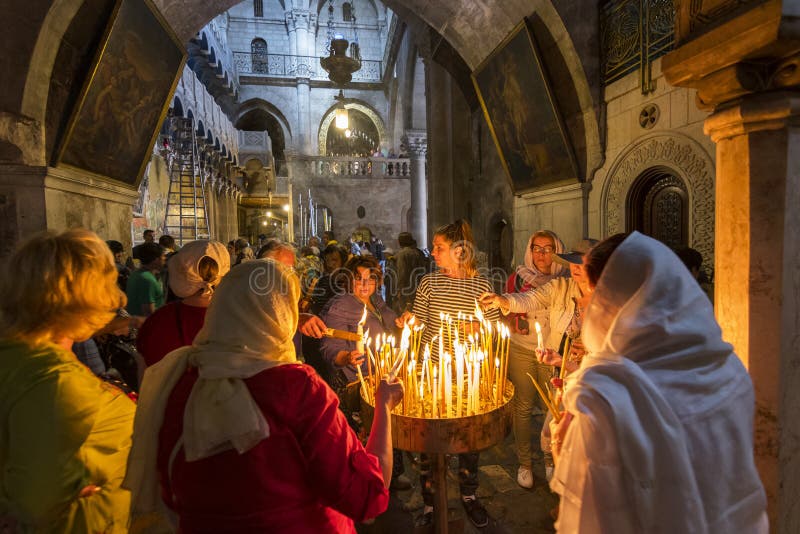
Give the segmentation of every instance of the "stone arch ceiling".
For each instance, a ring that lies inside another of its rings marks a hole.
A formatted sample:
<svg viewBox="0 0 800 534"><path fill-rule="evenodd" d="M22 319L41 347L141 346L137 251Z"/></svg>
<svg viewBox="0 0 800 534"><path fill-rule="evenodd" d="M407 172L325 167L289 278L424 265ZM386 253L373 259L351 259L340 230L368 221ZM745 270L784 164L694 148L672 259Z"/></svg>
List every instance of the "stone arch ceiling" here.
<svg viewBox="0 0 800 534"><path fill-rule="evenodd" d="M475 68L513 28L517 23L534 10L538 2L533 0L384 0L384 4L397 12L414 13L445 37L460 54L471 69ZM215 16L237 4L241 0L154 0L156 4L182 41L187 41ZM308 2L296 2L306 6Z"/></svg>

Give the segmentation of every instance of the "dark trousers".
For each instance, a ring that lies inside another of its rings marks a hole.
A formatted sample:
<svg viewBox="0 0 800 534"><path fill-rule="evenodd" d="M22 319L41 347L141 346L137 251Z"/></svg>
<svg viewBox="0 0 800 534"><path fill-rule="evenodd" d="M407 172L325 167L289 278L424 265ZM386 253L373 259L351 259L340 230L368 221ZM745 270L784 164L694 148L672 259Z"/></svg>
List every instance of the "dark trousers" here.
<svg viewBox="0 0 800 534"><path fill-rule="evenodd" d="M392 478L395 478L400 475L404 473L404 464L403 451L399 449L393 449L393 463Z"/></svg>
<svg viewBox="0 0 800 534"><path fill-rule="evenodd" d="M458 454L459 466L459 470L458 474L460 494L463 496L468 496L475 495L478 485L478 475L479 453L476 452L472 453ZM420 480L424 504L428 506L433 506L434 502L434 492L439 490L439 488L433 488L433 481L431 477L431 459L429 455L421 454L420 459Z"/></svg>

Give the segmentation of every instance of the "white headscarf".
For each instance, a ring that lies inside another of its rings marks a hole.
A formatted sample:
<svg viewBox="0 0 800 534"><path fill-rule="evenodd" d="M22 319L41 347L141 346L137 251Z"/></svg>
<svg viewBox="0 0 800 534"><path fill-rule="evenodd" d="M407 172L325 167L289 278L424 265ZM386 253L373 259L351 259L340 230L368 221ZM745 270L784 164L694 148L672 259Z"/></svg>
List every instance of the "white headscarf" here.
<svg viewBox="0 0 800 534"><path fill-rule="evenodd" d="M554 245L554 250L553 254L564 253L566 248L563 243L554 232L547 230L541 230L532 234L528 241L524 256L524 264L517 267L516 271L518 276L524 280L524 282L535 288L542 286L551 280L561 275L562 270L567 269L557 262L553 262L551 266L551 270L549 274L543 273L534 265L532 248L535 235L541 233L545 233L551 238Z"/></svg>
<svg viewBox="0 0 800 534"><path fill-rule="evenodd" d="M219 284L221 279L230 269L230 256L225 245L216 241L197 240L185 245L169 259L169 285L173 292L180 298L188 298L203 289L203 296L213 294L213 288ZM215 260L218 266L218 274L214 280L206 281L201 278L198 268L200 262L205 256Z"/></svg>
<svg viewBox="0 0 800 534"><path fill-rule="evenodd" d="M752 458L753 391L748 374L728 343L723 341L709 300L676 255L660 242L635 232L618 245L605 266L585 315L581 338L589 353L564 396L565 409L576 415L567 432L560 461L550 486L563 496L559 530L634 532L755 532L765 519L765 497ZM720 473L717 469L735 468L736 473Z"/></svg>
<svg viewBox="0 0 800 534"><path fill-rule="evenodd" d="M168 354L163 360L147 369L142 384L134 426L134 436L124 486L132 491L132 516L133 520L163 512L156 463L158 448L158 438L168 400L175 385L189 365L198 368L199 378L193 387L185 407L182 439L187 461L195 461L233 448L242 454L269 436L269 427L260 409L242 381L274 366L296 362L293 339L298 319L299 281L292 270L273 260L266 259L248 262L235 267L221 282L207 312L204 325L191 347L182 347Z"/></svg>

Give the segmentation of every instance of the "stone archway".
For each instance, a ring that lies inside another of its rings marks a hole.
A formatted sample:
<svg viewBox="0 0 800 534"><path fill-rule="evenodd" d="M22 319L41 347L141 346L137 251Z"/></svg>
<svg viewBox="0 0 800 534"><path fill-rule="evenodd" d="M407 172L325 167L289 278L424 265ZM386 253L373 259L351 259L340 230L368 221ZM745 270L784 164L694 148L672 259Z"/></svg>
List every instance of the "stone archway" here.
<svg viewBox="0 0 800 534"><path fill-rule="evenodd" d="M386 132L384 123L379 114L372 108L362 103L356 102L345 103L345 108L349 110L351 109L359 111L366 115L373 123L378 131L379 143L383 142L386 138ZM318 146L319 154L323 156L326 155L327 137L330 126L335 117L335 105L326 112L320 125L318 133Z"/></svg>
<svg viewBox="0 0 800 534"><path fill-rule="evenodd" d="M617 157L611 167L601 193L600 217L602 222L602 235L607 236L626 231L627 201L630 191L636 180L650 169L657 167L667 167L686 184L689 208L688 219L688 245L699 251L706 262L713 263L714 253L714 218L715 214L714 185L715 168L712 158L698 142L682 134L670 133L660 133L645 137L634 143Z"/></svg>

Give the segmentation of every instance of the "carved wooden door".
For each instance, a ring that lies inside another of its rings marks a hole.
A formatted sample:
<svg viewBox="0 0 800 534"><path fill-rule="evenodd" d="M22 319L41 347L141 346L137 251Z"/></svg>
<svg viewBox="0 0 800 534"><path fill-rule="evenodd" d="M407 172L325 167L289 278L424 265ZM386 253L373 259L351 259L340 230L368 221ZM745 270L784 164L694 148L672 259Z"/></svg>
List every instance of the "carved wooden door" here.
<svg viewBox="0 0 800 534"><path fill-rule="evenodd" d="M627 231L635 230L659 240L673 249L688 246L689 205L687 189L682 179L664 167L649 169L637 178L628 195L627 210Z"/></svg>

